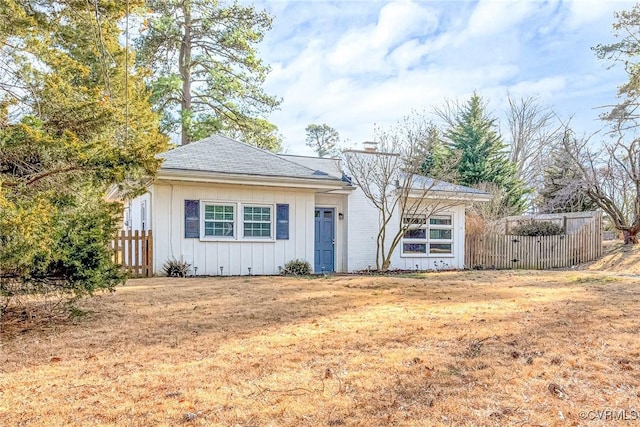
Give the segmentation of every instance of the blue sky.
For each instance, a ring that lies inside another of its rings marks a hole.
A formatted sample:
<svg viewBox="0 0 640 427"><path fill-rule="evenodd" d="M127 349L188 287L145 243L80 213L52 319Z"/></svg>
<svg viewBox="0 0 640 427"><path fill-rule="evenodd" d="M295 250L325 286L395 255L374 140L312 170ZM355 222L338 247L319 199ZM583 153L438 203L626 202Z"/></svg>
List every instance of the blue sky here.
<svg viewBox="0 0 640 427"><path fill-rule="evenodd" d="M305 144L305 127L311 123L326 123L338 130L346 145L356 147L362 142L374 138L374 124L384 125L393 123L415 110L428 114L447 99L464 101L475 90L488 101L491 112L499 118L504 114L507 93L517 97L536 96L565 119L572 115L574 128L579 133L591 133L600 127L597 107L615 102L616 89L626 78L620 66L609 68L610 63L597 59L590 48L597 44L614 42L612 27L614 11L630 9L635 2L618 0L535 1L531 0L429 1L424 0L358 1L265 0L251 3L275 16L273 28L259 47L261 58L273 68L265 84L266 92L284 98L280 110L271 115L270 120L277 125L284 137L284 151L294 154L313 154Z"/></svg>

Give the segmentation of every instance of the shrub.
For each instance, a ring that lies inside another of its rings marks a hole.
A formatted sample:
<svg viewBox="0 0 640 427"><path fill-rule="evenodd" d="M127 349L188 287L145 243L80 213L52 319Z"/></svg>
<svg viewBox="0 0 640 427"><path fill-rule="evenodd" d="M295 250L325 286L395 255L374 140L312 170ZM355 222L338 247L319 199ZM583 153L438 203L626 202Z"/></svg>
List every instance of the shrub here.
<svg viewBox="0 0 640 427"><path fill-rule="evenodd" d="M183 261L179 261L174 259L164 262L163 269L164 274L168 277L185 277L188 275L191 265Z"/></svg>
<svg viewBox="0 0 640 427"><path fill-rule="evenodd" d="M544 236L559 235L564 233L563 228L558 224L546 221L535 221L527 223L521 224L516 226L511 229L511 234L521 236Z"/></svg>
<svg viewBox="0 0 640 427"><path fill-rule="evenodd" d="M121 205L107 203L100 198L86 201L71 200L54 194L51 201L41 197L34 200L4 199L0 188L0 287L0 323L4 321L4 315L10 308L27 313L25 305L29 295L39 295L37 304L42 312L55 310L64 300L71 301L86 295L91 295L97 290L112 290L126 279L125 273L113 262L113 254L109 244L118 227Z"/></svg>
<svg viewBox="0 0 640 427"><path fill-rule="evenodd" d="M295 259L297 260L292 260L286 263L282 271L282 275L288 275L301 276L312 275L312 270L310 264L306 260L301 260Z"/></svg>

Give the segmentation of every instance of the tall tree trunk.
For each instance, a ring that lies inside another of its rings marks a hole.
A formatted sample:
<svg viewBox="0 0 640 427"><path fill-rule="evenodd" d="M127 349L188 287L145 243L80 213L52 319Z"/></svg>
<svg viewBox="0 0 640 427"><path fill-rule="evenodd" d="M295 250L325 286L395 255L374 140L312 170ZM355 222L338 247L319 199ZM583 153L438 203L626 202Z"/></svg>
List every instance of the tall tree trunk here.
<svg viewBox="0 0 640 427"><path fill-rule="evenodd" d="M179 70L182 80L181 122L181 144L185 145L191 142L190 127L192 119L191 78L191 5L190 0L186 0L183 4L184 22L184 32L181 45L179 57Z"/></svg>

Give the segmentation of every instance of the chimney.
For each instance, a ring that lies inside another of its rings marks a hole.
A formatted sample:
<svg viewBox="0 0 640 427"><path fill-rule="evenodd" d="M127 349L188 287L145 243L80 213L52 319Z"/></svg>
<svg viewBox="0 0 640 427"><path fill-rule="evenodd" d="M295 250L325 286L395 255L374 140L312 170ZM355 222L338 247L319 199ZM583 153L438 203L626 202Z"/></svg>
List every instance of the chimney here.
<svg viewBox="0 0 640 427"><path fill-rule="evenodd" d="M364 151L367 152L377 152L377 148L378 144L377 142L369 141L365 141L364 143L363 141Z"/></svg>

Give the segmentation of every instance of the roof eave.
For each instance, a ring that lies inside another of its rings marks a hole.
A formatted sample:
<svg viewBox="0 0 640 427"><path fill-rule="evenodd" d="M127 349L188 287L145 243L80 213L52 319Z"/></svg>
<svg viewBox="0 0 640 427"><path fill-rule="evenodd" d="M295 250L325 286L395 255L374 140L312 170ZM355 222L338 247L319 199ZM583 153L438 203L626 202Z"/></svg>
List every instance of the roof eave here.
<svg viewBox="0 0 640 427"><path fill-rule="evenodd" d="M235 174L177 169L170 169L161 169L158 173L157 180L183 181L192 182L236 184L277 187L302 188L318 189L323 190L346 190L353 189L347 183L334 179L312 179L293 177L258 175Z"/></svg>
<svg viewBox="0 0 640 427"><path fill-rule="evenodd" d="M443 200L452 200L468 202L487 202L491 200L491 196L488 194L476 193L472 193L461 191L457 192L432 190L413 190L409 192L409 197L416 198L421 198Z"/></svg>

